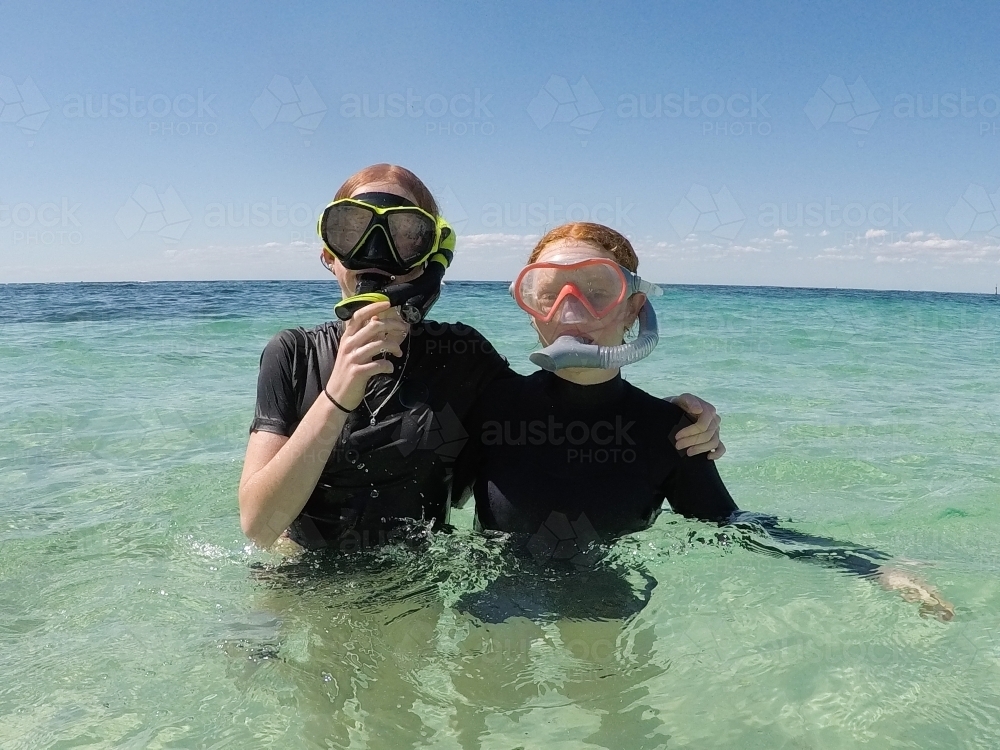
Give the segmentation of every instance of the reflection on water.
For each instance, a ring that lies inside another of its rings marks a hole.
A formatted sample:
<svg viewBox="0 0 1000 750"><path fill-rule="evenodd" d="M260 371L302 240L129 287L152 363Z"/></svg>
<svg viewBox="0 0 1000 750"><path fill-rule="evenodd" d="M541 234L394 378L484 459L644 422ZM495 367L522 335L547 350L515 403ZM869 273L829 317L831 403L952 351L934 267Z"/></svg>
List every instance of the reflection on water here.
<svg viewBox="0 0 1000 750"><path fill-rule="evenodd" d="M308 552L275 565L256 565L251 573L258 586L256 622L239 623L238 649L228 651L238 662L267 663L295 683L298 708L316 717L310 728L302 727L302 739L345 747L357 733L370 740L385 734L416 737L429 733L451 736L464 747L475 747L502 722L546 725L545 717L553 708L591 706L582 725L558 729L561 742L574 735L602 746L657 747L662 740L641 699L649 689L643 683L664 668L653 661L653 626L640 615L656 584L641 562L631 562L605 548L596 564L584 569L552 561L539 562L523 552L523 541L506 535L483 536L462 531L436 535L424 544L391 546L350 555ZM604 720L596 710L611 695L629 709ZM239 679L249 680L245 666Z"/></svg>

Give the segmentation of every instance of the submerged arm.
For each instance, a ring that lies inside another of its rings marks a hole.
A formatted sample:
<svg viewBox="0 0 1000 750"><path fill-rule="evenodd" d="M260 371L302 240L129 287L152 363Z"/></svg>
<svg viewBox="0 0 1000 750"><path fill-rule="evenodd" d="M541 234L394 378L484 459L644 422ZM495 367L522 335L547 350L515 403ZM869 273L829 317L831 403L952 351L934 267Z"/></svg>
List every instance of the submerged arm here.
<svg viewBox="0 0 1000 750"><path fill-rule="evenodd" d="M952 620L955 609L934 587L908 572L885 564L891 560L890 556L878 550L813 535L780 526L775 517L740 511L722 481L714 464L703 456L682 456L677 469L671 475L663 490L673 509L686 517L717 522L724 528L749 532L733 534L731 538L723 532L720 542L733 541L752 551L821 565L874 580L886 589L897 591L908 601L919 602L921 615L931 615L942 621Z"/></svg>
<svg viewBox="0 0 1000 750"><path fill-rule="evenodd" d="M920 602L920 614L933 616L942 621L950 621L954 616L954 607L933 586L907 571L887 565L892 556L876 549L858 546L851 543L808 534L779 525L776 517L739 511L728 520L727 527L743 530L750 533L734 535L733 540L746 549L770 555L809 562L874 580L887 590L898 591L907 602ZM799 545L795 547L775 546L774 542L784 545Z"/></svg>

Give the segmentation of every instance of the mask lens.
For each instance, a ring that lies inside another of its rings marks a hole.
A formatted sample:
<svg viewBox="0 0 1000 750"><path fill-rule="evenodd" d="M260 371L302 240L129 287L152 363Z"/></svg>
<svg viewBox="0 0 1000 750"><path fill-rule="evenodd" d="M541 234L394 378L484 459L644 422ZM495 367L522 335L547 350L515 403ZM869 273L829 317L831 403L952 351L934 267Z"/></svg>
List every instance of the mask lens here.
<svg viewBox="0 0 1000 750"><path fill-rule="evenodd" d="M621 275L613 265L602 263L561 267L555 264L547 264L534 268L529 267L522 277L519 290L522 302L533 311L544 317L548 315L565 288L569 287L569 294L586 301L599 317L603 317L620 302L623 296L624 286Z"/></svg>
<svg viewBox="0 0 1000 750"><path fill-rule="evenodd" d="M386 216L392 239L401 260L405 263L414 263L419 260L430 251L433 245L435 233L435 225L428 217L418 213L402 211L390 211Z"/></svg>
<svg viewBox="0 0 1000 750"><path fill-rule="evenodd" d="M345 203L333 205L327 208L323 218L322 228L323 240L333 253L343 260L349 256L359 243L371 223L373 214L370 210L360 206Z"/></svg>

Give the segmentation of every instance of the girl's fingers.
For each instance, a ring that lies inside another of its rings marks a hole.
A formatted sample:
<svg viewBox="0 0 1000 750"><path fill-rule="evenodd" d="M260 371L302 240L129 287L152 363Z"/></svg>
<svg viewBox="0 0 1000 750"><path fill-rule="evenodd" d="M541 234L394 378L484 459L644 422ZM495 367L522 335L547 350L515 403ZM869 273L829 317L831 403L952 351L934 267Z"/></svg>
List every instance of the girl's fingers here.
<svg viewBox="0 0 1000 750"><path fill-rule="evenodd" d="M379 339L354 349L352 358L355 363L360 364L366 364L375 357L383 353L398 357L402 357L402 352L401 347L381 339Z"/></svg>
<svg viewBox="0 0 1000 750"><path fill-rule="evenodd" d="M408 333L408 327L401 321L394 323L390 321L382 321L374 318L361 329L344 336L341 341L341 351L355 349L367 343L374 341L385 341L391 343L401 343Z"/></svg>
<svg viewBox="0 0 1000 750"><path fill-rule="evenodd" d="M359 330L369 323L370 320L390 309L391 305L388 301L384 301L364 306L356 311L348 321L345 327L345 336Z"/></svg>
<svg viewBox="0 0 1000 750"><path fill-rule="evenodd" d="M391 374L395 368L393 363L389 360L376 360L364 365L359 365L354 368L356 375L366 380L375 375L380 373Z"/></svg>

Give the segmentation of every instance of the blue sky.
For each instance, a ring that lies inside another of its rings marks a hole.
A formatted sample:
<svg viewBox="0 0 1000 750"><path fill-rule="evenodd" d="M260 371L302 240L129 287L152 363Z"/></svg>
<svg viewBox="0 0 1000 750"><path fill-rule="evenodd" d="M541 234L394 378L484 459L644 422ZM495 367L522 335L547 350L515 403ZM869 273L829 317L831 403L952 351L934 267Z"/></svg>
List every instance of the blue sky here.
<svg viewBox="0 0 1000 750"><path fill-rule="evenodd" d="M452 278L510 279L541 232L566 220L587 218L611 224L634 240L644 274L661 282L945 290L992 293L1000 278L1000 65L995 49L1000 10L993 4L870 3L770 4L455 3L372 5L360 3L179 3L5 4L0 71L0 282L244 278L321 278L314 217L350 173L378 160L406 164L428 183L461 233Z"/></svg>

